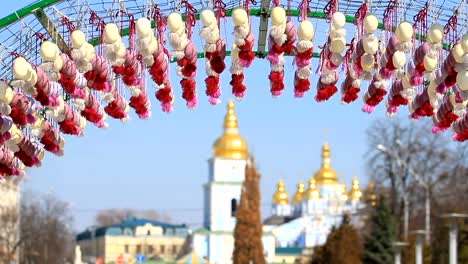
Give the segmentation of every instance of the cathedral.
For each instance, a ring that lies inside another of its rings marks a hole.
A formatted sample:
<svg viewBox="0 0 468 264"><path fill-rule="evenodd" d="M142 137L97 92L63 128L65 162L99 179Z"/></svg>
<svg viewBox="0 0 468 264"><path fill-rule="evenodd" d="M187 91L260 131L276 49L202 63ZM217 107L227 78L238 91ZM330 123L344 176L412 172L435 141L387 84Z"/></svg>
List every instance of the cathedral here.
<svg viewBox="0 0 468 264"><path fill-rule="evenodd" d="M310 178L307 185L301 182L297 186L297 191L290 200L284 182L280 180L272 200L272 215L264 221L262 238L267 264L276 262L275 254L281 249L304 249L324 244L332 227L340 224L344 214L348 214L356 225L360 224L359 212L364 206L358 179L354 178L349 189L340 181L330 162L331 155L329 146L327 142L322 146L321 155L322 161L320 169ZM230 101L227 107L227 112L224 119L223 133L213 144L213 155L208 162L208 180L204 187L204 227L194 232L192 241L194 250L198 255L207 258L211 264L226 264L233 263L231 259L234 246L233 232L236 222L235 213L240 198L242 185L245 175L244 171L249 155L247 143L238 132L238 121L234 111L234 103Z"/></svg>

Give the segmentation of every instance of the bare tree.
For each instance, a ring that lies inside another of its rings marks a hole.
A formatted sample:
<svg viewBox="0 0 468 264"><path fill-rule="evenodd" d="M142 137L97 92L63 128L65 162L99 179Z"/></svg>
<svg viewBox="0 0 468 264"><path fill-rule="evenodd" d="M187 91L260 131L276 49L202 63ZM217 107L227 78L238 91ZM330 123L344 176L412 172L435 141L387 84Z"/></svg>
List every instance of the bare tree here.
<svg viewBox="0 0 468 264"><path fill-rule="evenodd" d="M20 244L20 241L18 237L18 230L19 216L18 211L16 207L11 207L7 208L1 208L0 213L0 263L10 263L17 260L17 250Z"/></svg>
<svg viewBox="0 0 468 264"><path fill-rule="evenodd" d="M154 210L145 210L123 209L104 209L99 211L95 217L95 224L98 226L108 226L122 221L127 220L128 216L148 219L156 221L170 221L170 217L166 215L161 214Z"/></svg>
<svg viewBox="0 0 468 264"><path fill-rule="evenodd" d="M371 125L368 131L368 148L367 159L369 174L376 184L389 189L390 204L392 213L399 218L405 218L407 223L411 213L416 213L420 210L425 210L424 200L428 197L429 201L433 201L432 193L437 192L439 187L447 184L451 173L455 170L453 160L456 156L453 145L450 141L450 137L446 134L435 135L429 132L431 125L426 119L415 122L402 119L395 119L391 120L381 120ZM407 234L408 225L400 225L400 234Z"/></svg>
<svg viewBox="0 0 468 264"><path fill-rule="evenodd" d="M21 236L20 263L63 263L65 258L69 258L73 243L73 238L70 226L72 219L67 203L61 201L51 194L39 195L29 192L22 195L21 208L20 231Z"/></svg>

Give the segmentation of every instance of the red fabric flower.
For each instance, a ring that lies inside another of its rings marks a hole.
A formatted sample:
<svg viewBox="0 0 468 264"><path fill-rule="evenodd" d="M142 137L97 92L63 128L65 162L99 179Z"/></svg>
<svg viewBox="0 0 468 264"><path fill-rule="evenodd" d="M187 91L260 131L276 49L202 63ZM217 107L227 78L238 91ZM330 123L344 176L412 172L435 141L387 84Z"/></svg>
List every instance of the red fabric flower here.
<svg viewBox="0 0 468 264"><path fill-rule="evenodd" d="M105 107L104 110L108 115L116 119L121 119L125 117L126 115L126 113L122 110L124 109L120 109L118 104L117 104L116 100L114 100Z"/></svg>
<svg viewBox="0 0 468 264"><path fill-rule="evenodd" d="M291 55L293 50L294 50L295 46L294 48L294 42L290 40L286 40L286 42L282 45L282 49L286 54Z"/></svg>
<svg viewBox="0 0 468 264"><path fill-rule="evenodd" d="M186 100L187 101L191 101L195 99L195 81L191 79L182 79L180 82L182 89L183 89L182 98Z"/></svg>
<svg viewBox="0 0 468 264"><path fill-rule="evenodd" d="M240 51L239 54L239 58L246 61L252 61L254 58L254 53L250 50L246 51Z"/></svg>
<svg viewBox="0 0 468 264"><path fill-rule="evenodd" d="M297 57L304 60L309 59L311 59L313 54L313 49L311 48L303 52L297 53L296 54Z"/></svg>
<svg viewBox="0 0 468 264"><path fill-rule="evenodd" d="M60 131L64 133L65 134L74 135L78 135L80 131L80 130L72 120L66 120L65 118L65 120L59 123Z"/></svg>
<svg viewBox="0 0 468 264"><path fill-rule="evenodd" d="M207 96L214 97L219 90L219 77L215 76L210 76L205 79L206 89L206 91L205 92Z"/></svg>
<svg viewBox="0 0 468 264"><path fill-rule="evenodd" d="M438 122L436 126L441 129L444 130L450 127L452 123L458 119L458 115L454 114L453 112L449 112Z"/></svg>
<svg viewBox="0 0 468 264"><path fill-rule="evenodd" d="M271 72L268 77L270 81L270 90L273 96L279 96L284 88L283 77L284 77L282 72Z"/></svg>
<svg viewBox="0 0 468 264"><path fill-rule="evenodd" d="M158 90L155 94L156 98L162 103L170 103L172 100L171 91L170 87L166 86L167 87Z"/></svg>
<svg viewBox="0 0 468 264"><path fill-rule="evenodd" d="M407 105L408 101L408 100L403 97L399 94L393 96L390 101L390 106L395 106L397 107L403 105Z"/></svg>
<svg viewBox="0 0 468 264"><path fill-rule="evenodd" d="M41 105L45 106L49 106L49 99L48 97L42 89L42 87L40 87L37 85L35 85L36 90L36 94L33 96L36 101L38 101Z"/></svg>
<svg viewBox="0 0 468 264"><path fill-rule="evenodd" d="M20 111L18 107L12 106L10 116L15 124L20 126L24 126L27 125L28 122L27 117L22 111Z"/></svg>
<svg viewBox="0 0 468 264"><path fill-rule="evenodd" d="M184 67L183 66L181 71L182 73L185 77L191 77L194 72L195 72L197 68L195 63L186 63Z"/></svg>
<svg viewBox="0 0 468 264"><path fill-rule="evenodd" d="M210 61L210 65L213 70L218 74L220 74L225 70L226 66L223 59L222 60L221 56L214 56Z"/></svg>
<svg viewBox="0 0 468 264"><path fill-rule="evenodd" d="M239 74L232 74L231 77L230 85L232 86L232 93L237 97L243 97L246 90L246 86L244 85L243 84L244 77L243 73Z"/></svg>
<svg viewBox="0 0 468 264"><path fill-rule="evenodd" d="M346 92L342 96L342 101L346 103L349 103L355 101L358 97L358 93L360 92L360 88L357 88L353 86L349 86Z"/></svg>

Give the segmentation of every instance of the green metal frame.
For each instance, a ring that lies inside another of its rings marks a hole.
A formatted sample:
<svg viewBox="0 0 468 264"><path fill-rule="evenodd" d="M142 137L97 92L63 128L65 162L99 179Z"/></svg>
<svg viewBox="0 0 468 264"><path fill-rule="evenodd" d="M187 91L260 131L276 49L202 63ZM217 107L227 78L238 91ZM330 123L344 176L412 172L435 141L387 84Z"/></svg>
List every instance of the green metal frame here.
<svg viewBox="0 0 468 264"><path fill-rule="evenodd" d="M0 19L0 29L5 27L25 17L30 14L34 14L34 10L45 8L65 0L41 0L37 2L20 9L17 11L5 17ZM323 11L308 12L308 17L312 18L325 19L326 15ZM254 16L261 17L265 15L262 13L262 9L251 9L249 13L250 16ZM254 52L256 57L264 58L268 52L262 50ZM348 23L354 23L355 17L349 15L345 15L346 21ZM290 10L289 13L290 15L295 17L299 16L299 10ZM415 38L419 40L426 40L427 38L425 35L417 34L416 33ZM95 46L99 43L99 39L96 38L89 41L89 43ZM128 28L126 28L121 31L122 36L127 36L129 32ZM232 16L233 9L227 9L226 12L226 16L228 17ZM443 48L448 51L451 47L451 44L443 43ZM198 58L204 58L204 52L200 52L196 54ZM317 52L313 52L313 57L318 58L321 54ZM383 28L383 23L379 23L378 28L381 29ZM195 17L198 21L201 14L196 14ZM155 23L153 21L152 25L153 29L155 27ZM231 53L231 51L227 51L228 57ZM268 17L270 14L268 11ZM175 60L170 61L174 62Z"/></svg>

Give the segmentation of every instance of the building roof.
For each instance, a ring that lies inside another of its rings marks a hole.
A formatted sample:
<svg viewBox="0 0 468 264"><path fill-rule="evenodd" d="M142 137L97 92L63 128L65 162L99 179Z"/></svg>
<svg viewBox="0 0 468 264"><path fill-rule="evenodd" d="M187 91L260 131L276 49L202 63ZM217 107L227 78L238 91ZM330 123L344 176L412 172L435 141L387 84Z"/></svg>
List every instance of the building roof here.
<svg viewBox="0 0 468 264"><path fill-rule="evenodd" d="M93 237L99 237L107 235L125 235L119 231L125 229L133 229L139 226L143 226L146 224L150 224L154 226L160 227L164 230L171 229L187 229L187 226L184 224L172 224L148 219L140 218L132 218L112 225L95 228L89 228L85 231L80 233L75 237L77 241L89 239Z"/></svg>
<svg viewBox="0 0 468 264"><path fill-rule="evenodd" d="M275 254L278 255L301 255L303 250L303 248L299 247L279 247L275 248Z"/></svg>
<svg viewBox="0 0 468 264"><path fill-rule="evenodd" d="M264 220L263 224L266 225L272 225L276 226L281 225L290 221L296 218L292 216L281 216L273 215L268 218Z"/></svg>

